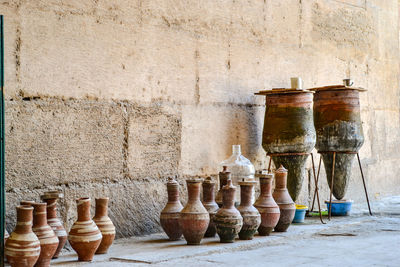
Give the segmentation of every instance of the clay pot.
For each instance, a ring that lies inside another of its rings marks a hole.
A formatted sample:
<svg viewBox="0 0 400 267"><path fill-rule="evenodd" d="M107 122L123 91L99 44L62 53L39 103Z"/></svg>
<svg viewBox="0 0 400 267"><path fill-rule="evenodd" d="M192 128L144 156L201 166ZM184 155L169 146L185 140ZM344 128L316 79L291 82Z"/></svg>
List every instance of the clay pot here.
<svg viewBox="0 0 400 267"><path fill-rule="evenodd" d="M216 226L214 222L214 218L216 213L219 208L218 204L215 201L215 182L210 178L212 177L207 177L203 183L203 200L202 202L204 206L208 212L210 216L210 221L209 225L205 234L205 237L214 237L216 233Z"/></svg>
<svg viewBox="0 0 400 267"><path fill-rule="evenodd" d="M284 89L276 90L272 90L262 91L257 94L266 96L266 100L265 119L264 123L262 145L267 153L295 153L290 155L271 156L276 167L282 165L289 169L288 178L288 188L291 196L295 201L300 193L303 181L306 176L306 161L316 142L316 134L313 122L313 113L312 109L313 99L313 92L305 90L298 90Z"/></svg>
<svg viewBox="0 0 400 267"><path fill-rule="evenodd" d="M223 170L220 172L219 173L219 189L216 196L216 202L220 208L221 206L222 208L223 200L223 196L222 189L224 185L226 185L228 179L231 179L231 173L227 171L227 166L223 166Z"/></svg>
<svg viewBox="0 0 400 267"><path fill-rule="evenodd" d="M32 221L33 207L29 206L17 206L17 220L16 227L7 240L4 251L6 256L7 260L12 267L31 267L35 264L39 257L40 253L40 242L36 235L32 232Z"/></svg>
<svg viewBox="0 0 400 267"><path fill-rule="evenodd" d="M164 208L161 212L160 217L160 222L163 229L171 241L177 240L181 239L182 234L182 230L179 224L180 213L183 207L179 199L179 185L176 180L172 178L168 178L167 186L168 198L168 202Z"/></svg>
<svg viewBox="0 0 400 267"><path fill-rule="evenodd" d="M179 220L183 235L188 245L199 245L208 227L210 219L207 211L200 201L200 191L201 187L202 179L187 179L188 201L186 205L182 210L180 216L180 220Z"/></svg>
<svg viewBox="0 0 400 267"><path fill-rule="evenodd" d="M262 171L255 176L259 177L260 185L260 194L254 205L257 208L261 215L261 223L258 229L259 235L264 236L268 236L276 226L279 220L280 216L280 211L279 207L276 203L272 196L272 186L273 174Z"/></svg>
<svg viewBox="0 0 400 267"><path fill-rule="evenodd" d="M255 181L242 181L238 183L240 186L240 191L241 199L240 204L237 209L238 209L243 219L243 225L239 233L239 238L242 240L251 240L259 227L261 223L261 216L258 210L253 206L252 201L252 196L254 191L254 187L256 183Z"/></svg>
<svg viewBox="0 0 400 267"><path fill-rule="evenodd" d="M95 215L93 219L100 231L102 235L102 239L100 244L95 254L106 254L109 248L112 244L114 240L116 234L115 227L111 220L108 216L108 206L109 198L98 198L94 200L96 204Z"/></svg>
<svg viewBox="0 0 400 267"><path fill-rule="evenodd" d="M314 104L314 122L317 134L317 140L316 147L318 151L325 152L331 151L342 152L358 152L364 142L364 138L360 113L359 92L365 89L341 86L330 86L328 87L316 88L310 89L315 91ZM352 164L356 154L337 153L335 157L335 169L333 183L333 194L338 200L342 199L345 195L351 175ZM329 187L331 187L332 179L333 153L321 153L324 164Z"/></svg>
<svg viewBox="0 0 400 267"><path fill-rule="evenodd" d="M102 240L102 235L100 231L94 222L91 218L90 213L90 198L78 198L76 201L77 205L77 209L78 217L77 221L73 225L68 236L68 240L73 249L77 252L78 256L78 261L91 261Z"/></svg>
<svg viewBox="0 0 400 267"><path fill-rule="evenodd" d="M280 211L280 217L278 223L274 229L275 231L280 232L285 232L288 228L293 220L295 213L296 209L295 204L291 198L286 187L287 177L287 170L283 166L279 166L281 167L275 171L275 188L273 193L273 197L279 207Z"/></svg>
<svg viewBox="0 0 400 267"><path fill-rule="evenodd" d="M60 252L64 246L67 240L67 233L61 221L57 216L57 203L58 199L62 197L61 193L57 191L50 191L45 193L41 197L42 200L47 203L47 222L53 230L58 238L59 242L59 244L55 253L53 256L53 260L54 259L58 258Z"/></svg>
<svg viewBox="0 0 400 267"><path fill-rule="evenodd" d="M55 253L57 249L59 242L58 238L52 229L47 222L47 211L46 213L47 203L33 203L32 205L34 209L33 214L33 224L32 229L40 241L40 245L41 249L39 258L36 263L34 267L46 267L50 266L50 261Z"/></svg>
<svg viewBox="0 0 400 267"><path fill-rule="evenodd" d="M232 185L232 181L230 178L222 189L223 191L223 205L216 213L214 222L215 222L217 228L217 232L221 243L232 243L241 229L243 224L243 219L239 211L234 207L235 199L235 195L236 187Z"/></svg>

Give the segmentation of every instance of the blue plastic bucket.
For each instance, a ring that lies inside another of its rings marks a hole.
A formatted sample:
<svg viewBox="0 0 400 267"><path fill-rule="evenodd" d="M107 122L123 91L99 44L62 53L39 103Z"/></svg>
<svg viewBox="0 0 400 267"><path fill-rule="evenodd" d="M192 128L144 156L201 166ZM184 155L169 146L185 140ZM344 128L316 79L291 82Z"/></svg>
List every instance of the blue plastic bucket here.
<svg viewBox="0 0 400 267"><path fill-rule="evenodd" d="M297 205L296 203L296 210L294 218L292 222L295 223L303 223L305 219L305 215L308 208L307 206L301 205Z"/></svg>
<svg viewBox="0 0 400 267"><path fill-rule="evenodd" d="M332 201L332 205L331 214L333 216L347 216L350 214L352 203L354 201L349 200L349 201L344 200L346 201ZM328 211L329 211L330 206L329 201L325 201Z"/></svg>

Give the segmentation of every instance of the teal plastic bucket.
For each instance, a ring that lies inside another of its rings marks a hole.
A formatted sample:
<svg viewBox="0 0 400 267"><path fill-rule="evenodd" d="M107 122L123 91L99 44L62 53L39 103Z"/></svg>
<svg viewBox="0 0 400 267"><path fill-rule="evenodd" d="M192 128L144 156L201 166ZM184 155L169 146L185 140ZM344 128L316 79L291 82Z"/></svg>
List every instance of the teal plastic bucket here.
<svg viewBox="0 0 400 267"><path fill-rule="evenodd" d="M296 210L294 218L292 222L295 223L303 223L305 219L305 215L308 208L307 206L301 205L297 205L296 203Z"/></svg>

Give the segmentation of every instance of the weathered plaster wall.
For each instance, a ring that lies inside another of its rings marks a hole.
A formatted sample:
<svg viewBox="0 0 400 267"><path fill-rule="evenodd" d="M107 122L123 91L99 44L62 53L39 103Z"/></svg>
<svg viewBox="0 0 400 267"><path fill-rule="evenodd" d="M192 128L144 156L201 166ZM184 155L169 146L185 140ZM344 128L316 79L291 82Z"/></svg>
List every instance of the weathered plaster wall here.
<svg viewBox="0 0 400 267"><path fill-rule="evenodd" d="M350 75L358 85L370 89L361 96L362 116L366 141L360 152L371 198L400 193L400 171L398 167L400 142L399 127L399 53L398 0L316 0L182 1L176 0L154 1L129 0L59 1L4 1L0 1L0 13L5 15L6 130L7 220L9 231L15 223L14 207L20 199L38 199L41 192L50 189L61 189L66 197L61 203L61 215L69 228L75 217L75 198L79 196L111 196L110 214L118 229L119 237L159 231L158 214L166 200L164 182L168 176L177 176L182 186L186 177L214 175L219 171L218 163L229 156L232 144L241 144L244 154L253 161L257 169L265 167L267 159L261 145L264 108L264 98L252 94L260 89L289 86L289 77L301 75L307 88L337 83ZM346 197L360 201L364 200L359 174L354 164L354 176ZM301 201L308 204L311 189L305 180ZM321 180L322 197L327 199L327 187L324 174Z"/></svg>

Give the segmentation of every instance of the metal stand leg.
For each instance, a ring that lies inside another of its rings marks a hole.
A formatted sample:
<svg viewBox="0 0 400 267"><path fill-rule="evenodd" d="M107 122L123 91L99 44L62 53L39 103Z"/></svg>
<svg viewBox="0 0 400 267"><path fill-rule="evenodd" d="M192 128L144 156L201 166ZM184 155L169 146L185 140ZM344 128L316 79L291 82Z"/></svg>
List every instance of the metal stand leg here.
<svg viewBox="0 0 400 267"><path fill-rule="evenodd" d="M326 224L325 223L322 218L322 213L320 203L318 188L318 180L315 174L315 167L313 155L314 154L310 153L311 154L312 164L314 180L316 189L315 193L316 192L318 204L319 214L320 220L322 224ZM314 193L314 198L312 208L314 205L315 195ZM318 173L319 175L319 171L318 169Z"/></svg>
<svg viewBox="0 0 400 267"><path fill-rule="evenodd" d="M317 194L319 189L318 187L319 179L320 169L322 158L322 156L320 156L320 159L318 167L317 178L315 184L315 188L313 198L312 206L311 211L315 210L314 209L315 200L316 194ZM313 161L313 158L312 159ZM315 174L314 175L315 177Z"/></svg>
<svg viewBox="0 0 400 267"><path fill-rule="evenodd" d="M332 173L331 184L330 193L329 210L328 216L328 220L332 219L331 218L332 201L332 196L334 184L333 181L334 183L334 178L335 164L336 152L333 152L333 156Z"/></svg>
<svg viewBox="0 0 400 267"><path fill-rule="evenodd" d="M364 189L365 193L368 206L369 212L369 213L372 217L371 207L370 209L370 204L369 200L366 186L363 172L361 163L359 155L359 153L357 153L357 157L359 165L362 178Z"/></svg>

